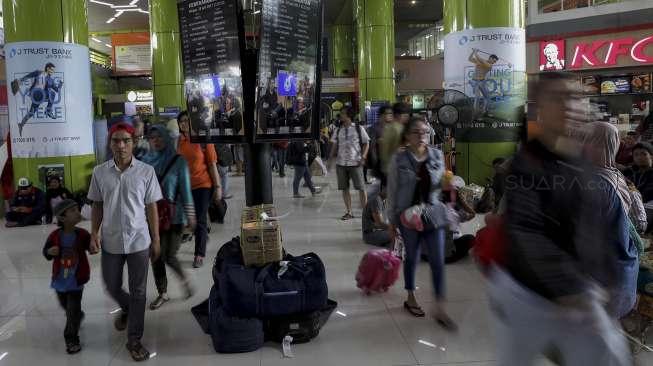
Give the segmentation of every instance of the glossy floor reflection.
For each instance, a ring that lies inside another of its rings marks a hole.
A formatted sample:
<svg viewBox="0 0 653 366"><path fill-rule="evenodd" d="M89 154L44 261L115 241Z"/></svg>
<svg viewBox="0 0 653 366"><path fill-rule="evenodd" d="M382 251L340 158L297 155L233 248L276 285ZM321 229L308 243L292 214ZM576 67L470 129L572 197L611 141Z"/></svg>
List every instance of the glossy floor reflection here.
<svg viewBox="0 0 653 366"><path fill-rule="evenodd" d="M324 193L314 198L292 199L292 170L287 178L274 178L276 204L280 214L289 214L282 222L285 248L292 253L317 252L327 265L330 297L339 302L339 307L318 338L310 343L293 347L294 359L283 358L280 345L268 344L258 352L236 355L219 355L214 352L209 337L202 332L189 309L206 298L212 282L211 264L219 245L238 234L241 209L244 205L244 178L230 178L233 197L229 202L228 216L224 225L213 225L205 268L191 269L193 251L192 244L184 244L179 257L199 290L191 300L183 302L177 280L171 277L169 288L173 300L156 311L147 311L144 344L155 354L147 365L215 365L244 366L300 365L323 366L460 365L495 366L494 344L483 278L470 260L447 266L447 288L450 314L461 328L457 334L446 333L429 317L417 319L403 311L404 290L402 278L388 293L366 297L355 287L354 276L361 257L370 248L362 243L360 231L360 209L355 210L356 219L345 223L339 220L344 211L341 197L332 178L316 177L316 182L324 188ZM117 307L104 292L100 276L100 256L91 257L92 277L85 289L83 304L86 317L81 330L84 351L72 357L66 354L62 335L65 318L49 285L50 265L40 254L44 239L54 226L8 229L0 228L0 365L29 365L46 363L50 366L69 365L120 365L133 364L124 347L127 335L114 331L111 314ZM425 310L430 311L432 299L428 267L424 262L418 270L418 298ZM148 302L154 299L156 292L150 271ZM641 354L640 365L653 365L652 354ZM482 220L475 220L464 227L469 232L476 232ZM549 365L541 360L537 366Z"/></svg>

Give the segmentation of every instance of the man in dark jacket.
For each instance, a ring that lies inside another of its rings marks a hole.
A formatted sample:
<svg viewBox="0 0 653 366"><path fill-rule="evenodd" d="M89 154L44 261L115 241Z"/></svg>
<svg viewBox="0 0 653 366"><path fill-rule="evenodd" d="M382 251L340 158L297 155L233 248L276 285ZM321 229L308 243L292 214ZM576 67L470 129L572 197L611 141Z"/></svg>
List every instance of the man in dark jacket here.
<svg viewBox="0 0 653 366"><path fill-rule="evenodd" d="M33 186L27 177L19 178L18 185L18 189L10 205L10 210L6 215L6 227L15 227L33 225L38 225L42 224L42 217L45 213L46 202L44 193L39 189Z"/></svg>
<svg viewBox="0 0 653 366"><path fill-rule="evenodd" d="M565 365L631 365L627 346L603 305L607 298L597 279L612 271L618 259L609 248L609 240L601 237L605 232L595 223L609 213L624 214L615 210L605 190L591 188L600 183L583 168L584 164L576 158L582 147L570 135L575 96L567 76L560 74L549 74L541 77L534 90L541 132L516 154L506 181L505 192L507 202L506 223L510 241L506 248L505 268L494 268L490 276L490 303L497 322L498 364L528 366L540 354L554 352Z"/></svg>
<svg viewBox="0 0 653 366"><path fill-rule="evenodd" d="M306 184L313 195L321 193L321 189L319 187L315 187L312 181L312 177L309 165L310 160L316 157L311 155L312 150L311 145L303 141L294 141L290 143L288 155L288 164L293 165L294 169L293 192L293 198L303 198L305 197L299 194L299 185L302 178L303 178Z"/></svg>

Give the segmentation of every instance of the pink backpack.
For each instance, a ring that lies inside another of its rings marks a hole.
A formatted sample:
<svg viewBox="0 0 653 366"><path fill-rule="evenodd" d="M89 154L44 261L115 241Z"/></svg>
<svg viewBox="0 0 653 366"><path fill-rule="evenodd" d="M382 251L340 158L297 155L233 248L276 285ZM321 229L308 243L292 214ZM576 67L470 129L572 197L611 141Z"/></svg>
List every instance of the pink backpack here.
<svg viewBox="0 0 653 366"><path fill-rule="evenodd" d="M357 287L361 289L368 295L374 292L386 292L397 280L399 276L399 272L401 265L401 259L394 255L393 252L385 249L374 249L367 252L361 260L356 277Z"/></svg>

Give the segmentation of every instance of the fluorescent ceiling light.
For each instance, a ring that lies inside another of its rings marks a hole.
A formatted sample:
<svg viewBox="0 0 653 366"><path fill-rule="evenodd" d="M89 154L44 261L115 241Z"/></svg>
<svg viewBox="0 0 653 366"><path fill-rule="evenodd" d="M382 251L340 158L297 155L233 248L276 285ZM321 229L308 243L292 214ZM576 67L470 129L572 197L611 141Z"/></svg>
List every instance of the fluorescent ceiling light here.
<svg viewBox="0 0 653 366"><path fill-rule="evenodd" d="M139 8L138 10L137 8L138 12L145 14L149 14L149 11L146 11Z"/></svg>
<svg viewBox="0 0 653 366"><path fill-rule="evenodd" d="M112 6L112 8L116 9L121 8L136 8L136 5L114 5L116 6Z"/></svg>
<svg viewBox="0 0 653 366"><path fill-rule="evenodd" d="M112 45L108 44L105 43L105 46L109 48L112 48Z"/></svg>
<svg viewBox="0 0 653 366"><path fill-rule="evenodd" d="M261 11L260 10L256 10L253 14L259 14Z"/></svg>
<svg viewBox="0 0 653 366"><path fill-rule="evenodd" d="M111 7L115 6L113 4L100 1L96 0L89 0L89 2L101 5L103 5Z"/></svg>
<svg viewBox="0 0 653 366"><path fill-rule="evenodd" d="M113 21L117 18L113 17L109 19L105 22L108 24L113 22Z"/></svg>
<svg viewBox="0 0 653 366"><path fill-rule="evenodd" d="M96 42L101 43L103 42L97 38L93 37L91 39Z"/></svg>
<svg viewBox="0 0 653 366"><path fill-rule="evenodd" d="M129 5L136 5L139 1L140 0L132 0Z"/></svg>

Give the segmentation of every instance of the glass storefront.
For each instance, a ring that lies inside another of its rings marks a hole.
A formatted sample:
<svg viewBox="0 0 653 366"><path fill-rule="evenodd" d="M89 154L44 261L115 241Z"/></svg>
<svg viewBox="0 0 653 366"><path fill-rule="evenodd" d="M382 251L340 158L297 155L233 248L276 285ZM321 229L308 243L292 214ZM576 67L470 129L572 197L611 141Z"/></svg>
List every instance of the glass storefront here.
<svg viewBox="0 0 653 366"><path fill-rule="evenodd" d="M634 0L538 0L538 10L540 14L547 13L583 8L591 6L598 6L608 4L632 1Z"/></svg>
<svg viewBox="0 0 653 366"><path fill-rule="evenodd" d="M437 25L423 32L409 41L409 48L408 53L402 56L416 56L425 59L444 53L444 34L442 26Z"/></svg>

